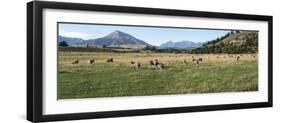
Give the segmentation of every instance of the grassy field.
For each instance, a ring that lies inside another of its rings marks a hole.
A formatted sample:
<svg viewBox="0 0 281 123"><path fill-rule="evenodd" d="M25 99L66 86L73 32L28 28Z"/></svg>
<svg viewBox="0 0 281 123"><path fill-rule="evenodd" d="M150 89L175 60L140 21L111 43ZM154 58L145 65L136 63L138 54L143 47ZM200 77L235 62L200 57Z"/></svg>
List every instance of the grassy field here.
<svg viewBox="0 0 281 123"><path fill-rule="evenodd" d="M58 86L58 98L61 99L86 98L105 97L128 96L160 95L169 94L205 93L226 92L258 91L258 68L257 57L253 57L253 54L237 54L233 55L223 54L219 55L211 54L196 55L188 54L160 53L124 53L102 52L81 52L59 51ZM165 65L165 68L161 70L154 70L149 64L149 60L155 59L156 58ZM130 62L132 59L141 63L141 69L138 71L131 67ZM197 66L192 60L192 56L196 58L202 57L204 61ZM105 63L106 59L110 58L114 58L114 63ZM93 58L96 60L94 64L87 63L88 60ZM79 59L79 64L71 64L75 59ZM238 55L242 58L238 61L235 60ZM184 65L183 60L186 60L188 63Z"/></svg>

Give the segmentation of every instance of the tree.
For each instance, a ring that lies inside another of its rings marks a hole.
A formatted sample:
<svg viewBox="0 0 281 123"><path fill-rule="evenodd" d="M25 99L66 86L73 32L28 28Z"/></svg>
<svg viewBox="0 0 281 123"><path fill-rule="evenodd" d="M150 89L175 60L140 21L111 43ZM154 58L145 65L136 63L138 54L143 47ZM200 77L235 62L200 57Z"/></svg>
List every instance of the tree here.
<svg viewBox="0 0 281 123"><path fill-rule="evenodd" d="M238 30L236 30L235 33L240 33L240 31Z"/></svg>
<svg viewBox="0 0 281 123"><path fill-rule="evenodd" d="M148 46L148 45L144 47L145 50L156 51L158 49L154 46Z"/></svg>
<svg viewBox="0 0 281 123"><path fill-rule="evenodd" d="M63 41L61 42L59 42L59 46L64 47L70 46L66 43L68 42Z"/></svg>

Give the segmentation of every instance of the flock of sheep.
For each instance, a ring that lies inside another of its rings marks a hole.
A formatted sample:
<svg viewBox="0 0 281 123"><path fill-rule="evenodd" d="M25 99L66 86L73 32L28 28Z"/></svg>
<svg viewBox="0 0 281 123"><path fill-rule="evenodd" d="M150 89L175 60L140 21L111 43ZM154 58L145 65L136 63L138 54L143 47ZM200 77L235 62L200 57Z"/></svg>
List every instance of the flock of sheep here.
<svg viewBox="0 0 281 123"><path fill-rule="evenodd" d="M157 69L164 69L164 64L159 62L159 61L158 59L154 59L149 61L150 65ZM131 66L137 70L139 70L141 67L141 63L136 61L130 61ZM112 58L110 58L106 60L106 63L113 63L114 61L114 59ZM93 64L95 63L95 59L91 59L86 63ZM73 61L72 64L79 64L79 59L78 61L77 59Z"/></svg>
<svg viewBox="0 0 281 123"><path fill-rule="evenodd" d="M160 70L164 69L164 63L161 63L158 59L154 58L153 60L149 60L149 64L152 68ZM141 62L135 61L131 60L133 61L130 61L129 63L133 69L134 68L136 70L140 70L141 68ZM202 61L203 63L203 57L198 57L192 56L191 62L196 63L194 64L199 65ZM231 58L235 58L237 62L238 61L240 60L240 59L243 55L230 55L227 57ZM114 59L112 58L110 58L105 61L107 63L113 63L114 61ZM86 63L93 64L95 63L95 59L91 59ZM72 64L79 64L79 60L77 59L73 61ZM184 64L188 64L188 62L185 58L182 62ZM255 55L251 55L251 57L255 58L257 56ZM219 59L220 57L218 56L215 58ZM224 57L226 57L225 55Z"/></svg>

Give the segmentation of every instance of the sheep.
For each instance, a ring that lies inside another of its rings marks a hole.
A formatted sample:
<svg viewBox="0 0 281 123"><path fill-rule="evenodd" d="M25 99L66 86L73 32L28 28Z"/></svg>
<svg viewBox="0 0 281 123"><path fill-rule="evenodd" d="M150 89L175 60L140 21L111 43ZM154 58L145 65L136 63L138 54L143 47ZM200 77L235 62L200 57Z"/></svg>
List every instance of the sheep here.
<svg viewBox="0 0 281 123"><path fill-rule="evenodd" d="M74 64L78 64L79 62L79 60L75 60L71 63Z"/></svg>
<svg viewBox="0 0 281 123"><path fill-rule="evenodd" d="M113 58L110 58L109 60L108 58L106 62L109 63L113 63L114 62Z"/></svg>
<svg viewBox="0 0 281 123"><path fill-rule="evenodd" d="M196 59L194 58L192 58L192 62L196 61Z"/></svg>
<svg viewBox="0 0 281 123"><path fill-rule="evenodd" d="M164 64L159 62L158 59L153 59L155 60L150 60L150 65L157 69L163 69L164 68Z"/></svg>
<svg viewBox="0 0 281 123"><path fill-rule="evenodd" d="M131 63L132 67L136 69L137 70L139 70L141 67L141 63L133 61L129 62Z"/></svg>
<svg viewBox="0 0 281 123"><path fill-rule="evenodd" d="M250 55L254 58L257 56L255 55Z"/></svg>
<svg viewBox="0 0 281 123"><path fill-rule="evenodd" d="M150 65L156 66L159 62L158 63L158 59L152 59L154 60L150 60Z"/></svg>
<svg viewBox="0 0 281 123"><path fill-rule="evenodd" d="M187 64L187 62L184 58L183 63L183 64Z"/></svg>
<svg viewBox="0 0 281 123"><path fill-rule="evenodd" d="M153 60L150 60L149 62L152 67L154 64Z"/></svg>
<svg viewBox="0 0 281 123"><path fill-rule="evenodd" d="M161 69L161 70L164 69L164 64L162 63L158 63L156 66L156 68Z"/></svg>
<svg viewBox="0 0 281 123"><path fill-rule="evenodd" d="M195 62L197 66L200 62L203 62L203 58L199 57L201 58L196 59L194 58L193 57L192 62Z"/></svg>
<svg viewBox="0 0 281 123"><path fill-rule="evenodd" d="M95 59L91 59L87 62L90 64L93 64L95 61Z"/></svg>
<svg viewBox="0 0 281 123"><path fill-rule="evenodd" d="M236 60L239 61L240 57L241 56L237 56Z"/></svg>
<svg viewBox="0 0 281 123"><path fill-rule="evenodd" d="M137 63L134 61L129 62L132 64L133 64Z"/></svg>
<svg viewBox="0 0 281 123"><path fill-rule="evenodd" d="M198 65L200 61L199 59L197 60L196 61L196 65Z"/></svg>

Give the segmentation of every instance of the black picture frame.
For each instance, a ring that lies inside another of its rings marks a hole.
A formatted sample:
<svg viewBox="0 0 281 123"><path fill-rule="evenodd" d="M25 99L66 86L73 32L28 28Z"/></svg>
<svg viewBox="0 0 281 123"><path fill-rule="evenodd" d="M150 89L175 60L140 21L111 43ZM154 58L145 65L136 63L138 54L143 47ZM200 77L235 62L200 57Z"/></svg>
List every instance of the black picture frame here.
<svg viewBox="0 0 281 123"><path fill-rule="evenodd" d="M209 111L220 110L241 109L250 108L269 107L273 107L272 80L273 76L272 71L273 64L272 60L273 54L272 47L273 43L272 39L273 35L273 16L240 14L211 12L193 11L178 10L164 9L148 8L132 7L118 6L100 5L86 4L74 3L52 2L38 1L34 1L27 3L27 120L34 122L57 121L69 120L90 119L98 118L117 117L129 116L146 115L162 114L179 113L192 112ZM230 104L218 105L196 106L182 107L166 107L154 109L125 110L119 111L94 112L86 113L59 114L53 115L43 115L42 111L43 107L43 98L42 91L43 87L42 80L42 71L43 73L42 60L42 19L43 15L42 10L46 8L55 9L78 10L108 12L131 13L158 15L181 16L195 17L214 18L228 19L249 20L265 21L268 22L268 101L264 102L252 103Z"/></svg>

